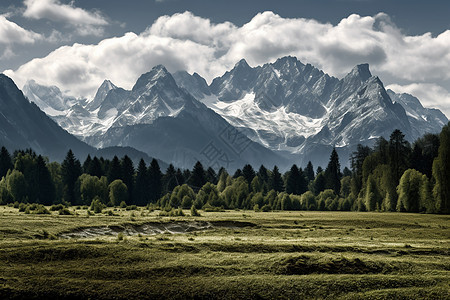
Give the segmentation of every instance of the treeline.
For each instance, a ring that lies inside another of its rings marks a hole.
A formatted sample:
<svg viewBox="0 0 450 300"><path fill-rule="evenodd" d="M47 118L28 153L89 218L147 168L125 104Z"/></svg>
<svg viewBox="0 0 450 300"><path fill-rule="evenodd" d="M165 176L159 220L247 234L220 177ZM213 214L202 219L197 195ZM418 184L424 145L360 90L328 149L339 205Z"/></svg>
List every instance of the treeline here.
<svg viewBox="0 0 450 300"><path fill-rule="evenodd" d="M380 137L372 148L360 144L350 158L351 170L347 168L341 169L338 154L334 148L326 169L319 167L315 170L311 162L303 169L294 164L287 173L281 174L276 165L271 171L261 165L257 171L250 165L246 165L231 175L223 168L217 173L211 168L205 169L199 161L192 170L179 170L170 164L165 173L161 172L158 162L154 158L148 167L142 159L136 169L128 155L120 159L116 156L111 160L88 156L82 165L70 150L63 163L51 162L31 150L15 151L12 157L4 147L0 150L0 204L17 203L28 203L78 205L90 205L94 203L110 206L131 205L158 207L167 211L176 208L192 208L210 210L235 209L252 209L264 211L281 210L399 211L406 212L449 213L450 189L450 122L439 134L427 134L410 145L399 130L395 130L388 140Z"/></svg>

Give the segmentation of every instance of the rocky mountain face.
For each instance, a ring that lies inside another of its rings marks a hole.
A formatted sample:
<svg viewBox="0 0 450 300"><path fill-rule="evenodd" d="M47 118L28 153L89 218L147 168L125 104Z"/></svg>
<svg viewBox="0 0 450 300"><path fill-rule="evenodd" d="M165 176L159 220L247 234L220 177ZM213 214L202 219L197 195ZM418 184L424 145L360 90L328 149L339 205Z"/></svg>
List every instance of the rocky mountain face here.
<svg viewBox="0 0 450 300"><path fill-rule="evenodd" d="M358 143L371 144L381 135L388 139L394 129L400 129L410 142L428 132L439 132L448 119L438 110L424 108L418 99L410 95L386 91L380 79L372 75L367 64L362 64L355 67L342 79L335 78L309 64L304 64L293 57L283 57L272 63L252 68L243 60L239 61L233 69L214 79L210 85L197 73L191 75L184 71L177 72L172 75L161 65L140 76L131 91L121 89L109 81L104 82L92 100L67 106L70 101L62 99L53 87L44 93L45 88L34 83L24 89L29 98L42 108L63 109L61 113L52 116L62 127L95 147L120 146L129 146L182 167L191 167L197 159L208 165L234 168L241 167L245 163L251 163L255 166L277 164L281 166L294 163L305 165L310 160L316 165L326 165L332 148L336 147L341 157L341 165L347 165L347 159Z"/></svg>
<svg viewBox="0 0 450 300"><path fill-rule="evenodd" d="M95 149L76 138L60 127L34 104L29 102L11 79L0 73L0 145L3 145L11 151L18 149L22 149L31 148L38 153L46 155L51 159L61 161L65 156L68 150L72 149L77 156L84 157L89 153L93 153ZM54 102L45 102L50 108L51 106L64 105L63 98L53 98ZM57 91L53 95L59 96ZM52 87L51 90L55 91Z"/></svg>
<svg viewBox="0 0 450 300"><path fill-rule="evenodd" d="M355 67L341 80L328 75L309 64L305 65L293 57L284 57L273 63L252 68L242 59L232 70L213 80L207 93L200 95L200 91L186 79L177 83L192 94L197 94L200 100L246 134L251 139L274 151L282 153L303 166L310 160L317 164L326 165L333 145L337 148L345 166L349 154L353 151L358 143L371 145L380 135L388 139L394 129L400 129L411 142L428 132L439 132L448 119L438 110L423 108L419 101L403 95L398 95L391 91L387 92L379 78L372 75L367 64L362 64Z"/></svg>

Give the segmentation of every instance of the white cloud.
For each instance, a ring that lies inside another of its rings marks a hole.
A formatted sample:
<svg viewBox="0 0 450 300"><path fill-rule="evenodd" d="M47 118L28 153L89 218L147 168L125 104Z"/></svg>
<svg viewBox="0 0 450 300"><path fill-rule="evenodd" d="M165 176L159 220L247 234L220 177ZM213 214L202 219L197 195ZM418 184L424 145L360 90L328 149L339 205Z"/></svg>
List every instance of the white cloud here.
<svg viewBox="0 0 450 300"><path fill-rule="evenodd" d="M39 40L43 39L43 36L37 33L25 29L13 22L8 20L5 15L0 15L0 60L8 59L15 56L15 52L12 48L18 45L32 44Z"/></svg>
<svg viewBox="0 0 450 300"><path fill-rule="evenodd" d="M17 24L8 20L4 15L0 15L0 44L8 45L15 44L32 44L36 41L42 39L41 35L32 31L27 30L21 27Z"/></svg>
<svg viewBox="0 0 450 300"><path fill-rule="evenodd" d="M72 1L70 4L63 4L58 0L25 0L24 3L26 8L23 14L25 17L33 19L47 19L53 21L66 23L75 27L76 33L82 36L91 35L99 35L103 34L103 26L108 25L108 21L98 12L90 12L74 6Z"/></svg>
<svg viewBox="0 0 450 300"><path fill-rule="evenodd" d="M372 72L377 75L387 84L399 83L403 85L418 84L440 84L443 90L450 90L450 29L435 37L428 33L417 36L407 36L394 24L386 14L381 13L374 16L360 16L355 14L343 19L336 25L300 18L284 18L271 12L260 13L247 23L239 27L228 22L213 24L210 20L196 16L189 12L161 17L151 26L141 34L128 33L121 37L106 39L96 45L77 45L59 48L44 58L32 60L15 71L7 71L13 78L22 83L27 79L34 78L44 84L55 84L69 90L75 95L93 95L97 87L106 77L125 88L130 88L141 73L145 72L155 65L162 63L171 71L182 69L200 74L210 81L215 77L221 75L243 57L253 66L269 62L286 55L294 55L304 63L308 62L335 76L343 76L356 64L368 62L371 66ZM442 107L449 106L445 97L440 100L434 100Z"/></svg>
<svg viewBox="0 0 450 300"><path fill-rule="evenodd" d="M412 83L414 84L404 85L393 84L385 87L392 90L397 93L407 93L413 95L418 98L425 107L429 107L436 108L440 109L447 117L450 117L450 92L446 89L436 84L424 83Z"/></svg>

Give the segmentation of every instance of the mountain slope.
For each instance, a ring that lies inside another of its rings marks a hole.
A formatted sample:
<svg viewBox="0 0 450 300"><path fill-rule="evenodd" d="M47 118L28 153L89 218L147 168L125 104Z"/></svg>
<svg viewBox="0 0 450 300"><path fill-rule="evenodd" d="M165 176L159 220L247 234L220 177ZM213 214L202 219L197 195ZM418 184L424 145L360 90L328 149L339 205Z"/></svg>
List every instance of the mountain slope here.
<svg viewBox="0 0 450 300"><path fill-rule="evenodd" d="M62 160L70 148L79 157L84 157L89 153L94 151L94 149L76 138L60 127L34 104L28 101L10 78L0 73L0 144L5 146L10 150L30 148L41 154L48 156L51 160Z"/></svg>
<svg viewBox="0 0 450 300"><path fill-rule="evenodd" d="M207 166L213 166L217 168L224 166L234 170L246 163L257 165L264 161L268 166L276 164L286 164L285 159L251 140L228 123L219 115L198 101L186 91L178 87L170 73L163 66L158 66L139 78L128 97L121 104L117 109L118 113L116 119L106 133L85 137L89 144L101 147L116 146L130 146L151 155L173 163L177 166L191 168L198 159Z"/></svg>
<svg viewBox="0 0 450 300"><path fill-rule="evenodd" d="M253 140L273 150L300 156L296 160L305 165L309 159L318 164L326 164L332 147L336 146L341 155L346 158L358 143L371 144L379 136L388 137L394 129L400 129L406 136L408 140L412 141L428 132L438 132L447 121L445 116L437 110L427 110L412 100L406 101L404 96L397 98L396 93L388 94L379 78L371 74L368 64L362 64L355 67L341 80L328 75L309 64L305 65L293 57L284 57L271 64L251 68L243 59L230 71L212 81L207 93L197 89L195 85L188 85L193 81L185 78L177 83L185 89L198 96L200 100ZM411 118L418 114L417 110L426 118Z"/></svg>

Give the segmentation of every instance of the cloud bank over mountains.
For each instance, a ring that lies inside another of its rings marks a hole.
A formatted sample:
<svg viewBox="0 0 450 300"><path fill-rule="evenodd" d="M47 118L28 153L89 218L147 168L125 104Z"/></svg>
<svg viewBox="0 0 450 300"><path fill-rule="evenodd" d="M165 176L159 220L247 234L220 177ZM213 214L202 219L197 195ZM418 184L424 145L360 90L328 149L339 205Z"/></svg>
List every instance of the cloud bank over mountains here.
<svg viewBox="0 0 450 300"><path fill-rule="evenodd" d="M91 97L106 77L116 84L125 88L131 88L138 76L158 64L164 64L169 71L186 70L191 73L196 72L209 80L221 75L243 57L253 66L271 62L282 56L293 55L303 62L312 64L337 77L341 77L357 64L368 62L374 74L379 75L395 92L409 92L419 97L424 105L438 107L450 117L450 29L434 37L429 33L417 36L407 35L393 23L388 15L383 13L371 16L350 15L335 25L302 18L284 18L270 11L255 15L248 23L241 26L228 22L214 24L209 19L197 16L189 12L159 17L153 24L140 34L130 32L118 37L105 39L94 45L75 44L58 48L43 58L35 58L15 70L8 70L4 73L11 77L21 86L31 78L44 85L55 85L75 96ZM99 14L78 9L69 5L62 5L56 0L36 1L47 6L33 6L36 0L28 0L26 13L30 17L54 19L63 18L69 23L78 24L78 17L87 21L80 28L101 28L109 22ZM25 30L22 44L41 38L37 33L9 25L6 17L0 17L0 45L8 36L7 30Z"/></svg>

